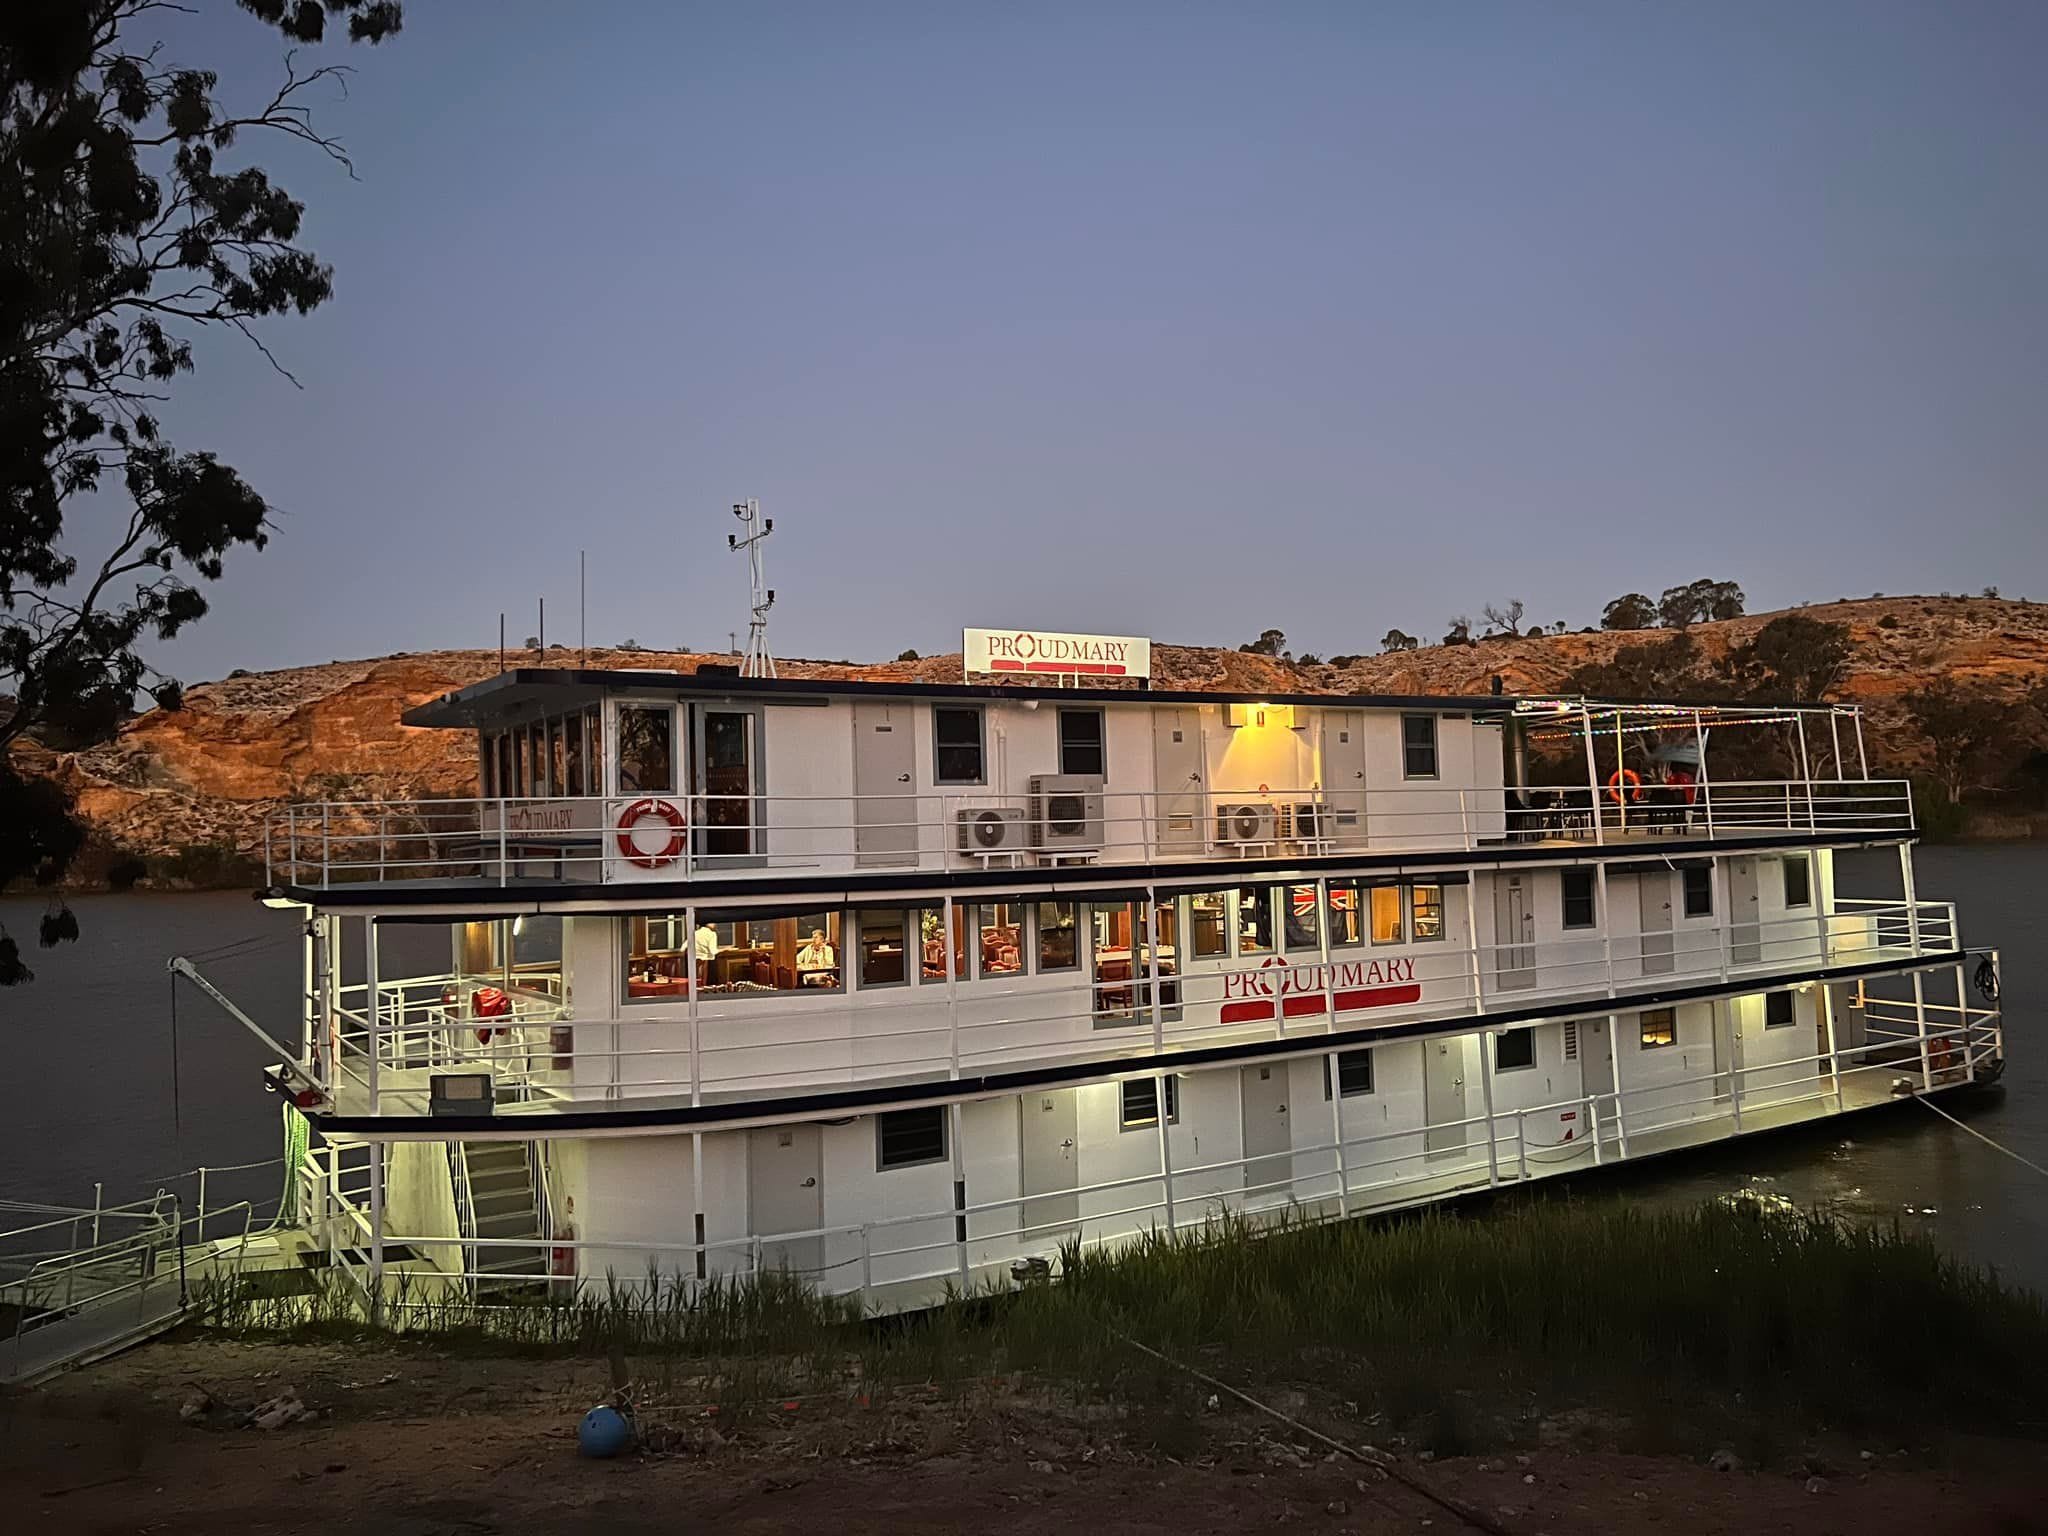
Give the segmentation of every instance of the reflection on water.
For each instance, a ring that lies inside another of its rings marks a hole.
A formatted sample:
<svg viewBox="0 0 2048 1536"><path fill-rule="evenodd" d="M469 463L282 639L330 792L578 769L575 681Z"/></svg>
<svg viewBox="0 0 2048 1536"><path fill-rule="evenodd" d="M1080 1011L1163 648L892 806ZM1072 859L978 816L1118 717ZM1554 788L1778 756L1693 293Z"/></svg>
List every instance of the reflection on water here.
<svg viewBox="0 0 2048 1536"><path fill-rule="evenodd" d="M177 1017L176 1100L167 957L220 955L201 966L235 999L286 1038L295 1037L300 969L299 933L291 914L263 908L244 894L90 896L74 902L85 934L79 944L30 956L41 978L29 988L0 991L0 1037L6 1041L8 1070L0 1078L0 1198L89 1199L93 1180L106 1179L110 1198L142 1192L152 1180L203 1163L219 1166L278 1155L277 1104L259 1089L266 1054L253 1039L182 983ZM1660 1160L1576 1182L1581 1195L1681 1204L1743 1191L1864 1222L1897 1222L2018 1281L2048 1292L2048 1201L2041 1176L1996 1153L1912 1102ZM2048 955L2048 917L2037 894L2048 881L2048 847L2020 846L1921 849L1916 865L1921 898L1958 901L1967 942L2002 948L2009 1066L2001 1088L1973 1103L1947 1098L1943 1106L2026 1157L2048 1164L2048 1045L2036 1028L2048 990L2039 956ZM1845 895L1878 899L1901 895L1895 855L1859 851L1839 858L1838 884ZM400 930L387 941L402 950L393 963L428 971L447 964L431 929ZM0 904L0 918L20 937L32 936L41 902L12 897Z"/></svg>

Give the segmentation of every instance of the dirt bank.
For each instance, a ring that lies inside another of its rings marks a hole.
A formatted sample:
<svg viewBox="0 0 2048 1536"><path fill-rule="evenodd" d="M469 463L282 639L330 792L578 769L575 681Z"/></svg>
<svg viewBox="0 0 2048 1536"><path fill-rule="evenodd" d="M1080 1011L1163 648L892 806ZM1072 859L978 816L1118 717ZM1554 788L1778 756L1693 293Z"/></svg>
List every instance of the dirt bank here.
<svg viewBox="0 0 2048 1536"><path fill-rule="evenodd" d="M1183 1533L1288 1527L1312 1531L1459 1533L1474 1528L1424 1497L1253 1411L1191 1395L1183 1408L1084 1402L1024 1380L978 1383L963 1395L914 1390L869 1403L845 1392L742 1412L705 1410L686 1375L641 1366L668 1452L593 1463L575 1455L574 1423L609 1384L601 1361L447 1357L375 1344L267 1345L190 1340L157 1344L1 1403L0 1501L26 1529L61 1531L427 1533L545 1531L1070 1531L1087 1527ZM1716 1472L1698 1455L1630 1454L1627 1428L1571 1414L1530 1424L1518 1443L1484 1453L1430 1458L1410 1447L1396 1452L1412 1473L1505 1531L1752 1533L2048 1531L2034 1492L2035 1446L1966 1441L1926 1447L1860 1446L1818 1430L1740 1470ZM1310 1389L1281 1395L1294 1416L1354 1443L1370 1443L1376 1427ZM241 1424L245 1408L291 1385L318 1417L270 1433ZM214 1405L191 1423L178 1410L197 1387Z"/></svg>

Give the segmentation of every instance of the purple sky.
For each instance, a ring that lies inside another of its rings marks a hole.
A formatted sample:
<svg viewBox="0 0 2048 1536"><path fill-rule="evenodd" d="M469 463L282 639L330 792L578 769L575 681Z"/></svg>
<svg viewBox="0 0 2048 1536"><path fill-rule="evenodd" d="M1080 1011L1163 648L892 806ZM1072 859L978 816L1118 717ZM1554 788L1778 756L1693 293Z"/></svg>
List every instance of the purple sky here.
<svg viewBox="0 0 2048 1536"><path fill-rule="evenodd" d="M334 302L264 334L307 387L294 393L243 346L212 348L169 419L182 445L216 447L283 510L271 550L235 560L208 617L168 657L186 679L337 657L494 642L501 608L516 643L545 593L552 638L574 641L577 549L590 550L590 639L715 648L744 623L744 561L724 551L731 501L753 494L773 518L774 646L781 655L871 657L956 648L963 622L1141 633L1232 644L1278 624L1298 651L1370 651L1391 625L1434 639L1450 614L1521 596L1533 620L1593 623L1607 597L1707 576L1739 580L1757 608L1881 591L1981 589L2048 599L2047 9L2038 4L1388 5L461 5L410 0L403 36L347 55L359 73L320 118L354 153L359 183L296 155L266 154L310 207L310 243L338 268ZM271 83L279 47L258 23L212 0L183 55L250 87Z"/></svg>

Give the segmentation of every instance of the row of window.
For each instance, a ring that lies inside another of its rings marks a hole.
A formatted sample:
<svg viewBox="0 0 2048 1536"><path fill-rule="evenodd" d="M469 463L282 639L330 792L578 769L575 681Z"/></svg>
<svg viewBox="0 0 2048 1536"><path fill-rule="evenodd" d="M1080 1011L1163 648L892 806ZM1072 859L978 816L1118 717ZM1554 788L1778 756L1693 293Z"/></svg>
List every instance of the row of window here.
<svg viewBox="0 0 2048 1536"><path fill-rule="evenodd" d="M1503 1030L1495 1036L1495 1071L1510 1071L1535 1067L1535 1027ZM1638 1044L1640 1049L1651 1050L1672 1046L1677 1042L1676 1009L1667 1007L1642 1011L1638 1016ZM1795 995L1790 989L1765 993L1764 1028L1771 1029L1791 1027L1796 1021Z"/></svg>
<svg viewBox="0 0 2048 1536"><path fill-rule="evenodd" d="M601 711L595 706L501 730L480 732L480 784L483 797L574 797L603 794L604 735Z"/></svg>
<svg viewBox="0 0 2048 1536"><path fill-rule="evenodd" d="M1596 872L1591 869L1567 869L1561 872L1561 923L1565 930L1594 928L1598 925ZM1812 906L1811 856L1798 853L1774 859L1781 873L1783 906L1789 911ZM1683 912L1687 918L1712 917L1714 909L1712 865L1708 863L1688 863L1680 866L1683 886Z"/></svg>

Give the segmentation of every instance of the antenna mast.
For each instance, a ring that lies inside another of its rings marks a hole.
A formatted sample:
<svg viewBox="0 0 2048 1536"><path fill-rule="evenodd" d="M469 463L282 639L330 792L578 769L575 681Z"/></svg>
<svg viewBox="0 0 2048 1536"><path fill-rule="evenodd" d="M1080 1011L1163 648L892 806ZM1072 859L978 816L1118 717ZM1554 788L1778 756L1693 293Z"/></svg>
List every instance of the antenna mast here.
<svg viewBox="0 0 2048 1536"><path fill-rule="evenodd" d="M776 666L768 645L766 631L767 615L775 600L775 591L766 587L761 545L773 531L773 519L760 519L758 501L751 499L731 507L745 530L744 536L728 534L729 548L736 551L744 549L749 557L751 585L751 615L747 646L741 665L741 676L773 678L777 676Z"/></svg>

